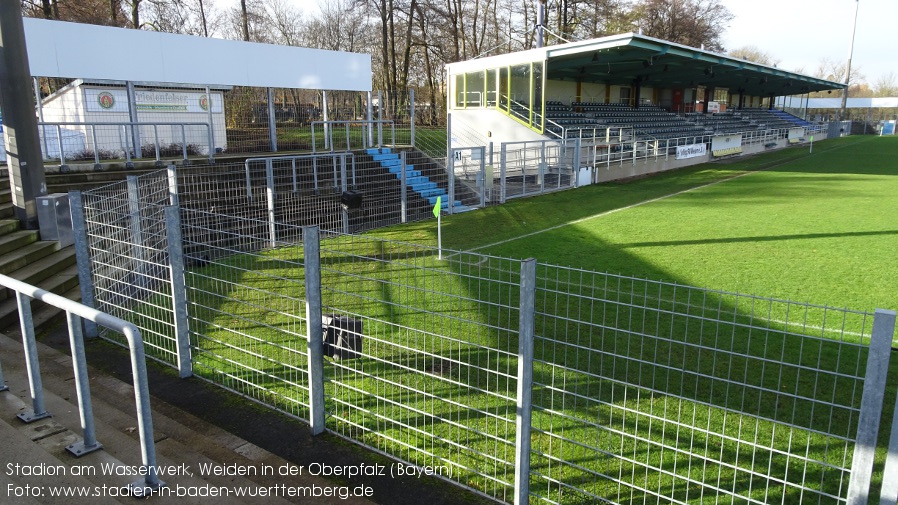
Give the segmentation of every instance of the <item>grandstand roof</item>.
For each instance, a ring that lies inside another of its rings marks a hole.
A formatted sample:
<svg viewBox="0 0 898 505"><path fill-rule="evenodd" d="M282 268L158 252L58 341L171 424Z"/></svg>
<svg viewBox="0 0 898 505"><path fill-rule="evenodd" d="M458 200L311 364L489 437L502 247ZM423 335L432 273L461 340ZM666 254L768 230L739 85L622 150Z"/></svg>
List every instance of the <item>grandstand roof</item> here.
<svg viewBox="0 0 898 505"><path fill-rule="evenodd" d="M23 18L30 72L32 76L154 82L189 83L230 86L245 86L358 91L371 91L371 55L230 40L31 18Z"/></svg>
<svg viewBox="0 0 898 505"><path fill-rule="evenodd" d="M639 82L645 86L684 87L704 86L742 90L748 95L763 96L782 96L845 88L844 84L797 73L663 40L632 33L626 33L601 38L563 44L462 62L449 65L451 73L467 72L480 68L489 68L526 61L546 60L546 75L549 79L616 84Z"/></svg>
<svg viewBox="0 0 898 505"><path fill-rule="evenodd" d="M885 97L881 98L847 98L846 108L862 108L866 109L873 108L898 108L898 97ZM812 109L834 109L841 108L841 98L812 98L808 100L807 108Z"/></svg>

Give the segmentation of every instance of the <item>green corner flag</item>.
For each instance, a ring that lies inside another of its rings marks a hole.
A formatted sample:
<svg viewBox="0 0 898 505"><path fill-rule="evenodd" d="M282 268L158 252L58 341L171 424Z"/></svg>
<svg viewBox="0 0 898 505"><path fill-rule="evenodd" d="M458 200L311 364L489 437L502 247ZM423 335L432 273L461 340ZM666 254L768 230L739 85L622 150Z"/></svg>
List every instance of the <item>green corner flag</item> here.
<svg viewBox="0 0 898 505"><path fill-rule="evenodd" d="M433 214L435 217L439 217L441 208L441 196L438 196L434 207L433 210Z"/></svg>

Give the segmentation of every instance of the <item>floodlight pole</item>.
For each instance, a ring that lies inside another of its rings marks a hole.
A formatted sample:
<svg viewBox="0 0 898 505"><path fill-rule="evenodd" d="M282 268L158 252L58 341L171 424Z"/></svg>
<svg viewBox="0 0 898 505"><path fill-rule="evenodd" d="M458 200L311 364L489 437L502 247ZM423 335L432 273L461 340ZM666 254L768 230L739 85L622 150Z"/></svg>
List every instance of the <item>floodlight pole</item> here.
<svg viewBox="0 0 898 505"><path fill-rule="evenodd" d="M855 0L856 6L853 27L848 59L847 61L845 81L845 88L843 89L841 106L839 116L839 121L843 120L846 115L847 103L850 79L851 63L853 56L853 49L856 31L858 10L859 10L859 0Z"/></svg>
<svg viewBox="0 0 898 505"><path fill-rule="evenodd" d="M536 47L540 48L544 47L545 39L544 41L545 24L546 6L547 0L538 0L536 16L537 17L536 24L537 37L536 40Z"/></svg>
<svg viewBox="0 0 898 505"><path fill-rule="evenodd" d="M35 113L35 97L32 91L32 77L30 73L20 2L11 0L0 0L0 101L3 111L3 130L14 214L25 229L38 229L36 198L47 194L43 162Z"/></svg>

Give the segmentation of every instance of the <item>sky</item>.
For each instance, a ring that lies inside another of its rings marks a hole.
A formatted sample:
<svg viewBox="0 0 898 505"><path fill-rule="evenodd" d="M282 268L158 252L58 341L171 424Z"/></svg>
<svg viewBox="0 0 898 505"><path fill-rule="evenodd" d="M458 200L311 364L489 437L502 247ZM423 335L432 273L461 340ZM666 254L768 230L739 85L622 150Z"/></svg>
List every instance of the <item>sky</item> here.
<svg viewBox="0 0 898 505"><path fill-rule="evenodd" d="M878 79L892 73L898 81L898 0L721 0L735 16L724 33L723 46L728 50L752 45L772 56L774 60L780 60L778 67L791 71L803 69L803 73L813 74L824 58L839 62L847 61L851 47L852 27L857 6L857 25L851 66L865 76L864 81L873 86Z"/></svg>
<svg viewBox="0 0 898 505"><path fill-rule="evenodd" d="M812 75L824 58L841 63L848 59L852 36L852 26L857 6L857 26L851 67L864 75L864 81L873 86L878 79L892 73L898 81L898 0L719 0L736 16L724 31L723 44L727 51L752 45L779 61L777 67L792 71L799 70ZM285 0L304 12L317 12L319 0ZM217 0L216 6L223 8L239 5L239 0Z"/></svg>

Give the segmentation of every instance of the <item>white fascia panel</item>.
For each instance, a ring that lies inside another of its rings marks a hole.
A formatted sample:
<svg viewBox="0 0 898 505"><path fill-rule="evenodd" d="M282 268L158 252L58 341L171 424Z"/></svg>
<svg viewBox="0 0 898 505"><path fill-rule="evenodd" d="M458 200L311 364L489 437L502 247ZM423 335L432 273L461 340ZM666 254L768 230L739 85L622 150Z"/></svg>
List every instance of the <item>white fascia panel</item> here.
<svg viewBox="0 0 898 505"><path fill-rule="evenodd" d="M256 43L45 20L25 17L24 22L30 69L33 76L206 84L213 85L271 87L358 91L371 91L371 55Z"/></svg>

